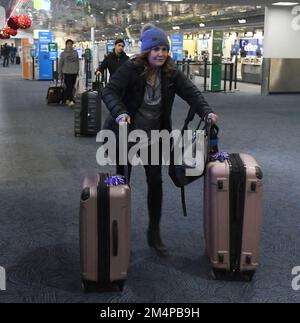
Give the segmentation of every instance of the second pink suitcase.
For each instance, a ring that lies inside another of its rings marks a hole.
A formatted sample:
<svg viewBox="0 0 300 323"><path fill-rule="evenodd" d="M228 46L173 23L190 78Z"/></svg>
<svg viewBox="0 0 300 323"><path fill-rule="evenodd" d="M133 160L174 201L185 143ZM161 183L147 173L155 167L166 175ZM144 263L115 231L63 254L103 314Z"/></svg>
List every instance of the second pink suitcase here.
<svg viewBox="0 0 300 323"><path fill-rule="evenodd" d="M130 187L124 182L118 183L121 177L101 173L95 176L85 177L83 184L80 205L80 249L81 275L83 287L86 290L110 287L116 285L121 291L127 278L130 256L130 216L131 212Z"/></svg>
<svg viewBox="0 0 300 323"><path fill-rule="evenodd" d="M237 274L250 281L258 265L260 235L262 216L262 171L255 159L251 156L246 154L230 154L228 160L210 162L207 167L204 183L204 233L206 244L206 250L213 270L214 278L224 278L230 274Z"/></svg>

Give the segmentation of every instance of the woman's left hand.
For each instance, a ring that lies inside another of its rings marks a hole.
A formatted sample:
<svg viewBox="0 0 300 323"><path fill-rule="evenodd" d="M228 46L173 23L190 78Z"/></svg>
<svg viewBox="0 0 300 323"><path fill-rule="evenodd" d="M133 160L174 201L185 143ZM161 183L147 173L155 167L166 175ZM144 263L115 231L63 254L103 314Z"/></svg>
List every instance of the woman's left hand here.
<svg viewBox="0 0 300 323"><path fill-rule="evenodd" d="M212 121L212 124L217 124L218 120L218 116L216 114L212 113L211 112L208 116L208 119L209 117Z"/></svg>

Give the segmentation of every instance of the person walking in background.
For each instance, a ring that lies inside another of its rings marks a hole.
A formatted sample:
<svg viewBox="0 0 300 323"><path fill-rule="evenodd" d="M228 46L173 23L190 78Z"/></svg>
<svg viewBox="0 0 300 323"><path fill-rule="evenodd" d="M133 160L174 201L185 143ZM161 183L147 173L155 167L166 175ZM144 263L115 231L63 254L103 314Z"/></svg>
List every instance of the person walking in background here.
<svg viewBox="0 0 300 323"><path fill-rule="evenodd" d="M110 113L104 124L104 128L117 132L119 123L128 123L132 129L144 130L148 135L153 130L163 130L172 131L171 115L175 94L182 98L203 118L209 114L214 124L218 118L213 112L199 90L182 72L177 70L169 54L170 45L166 33L162 30L153 25L146 25L142 31L141 40L141 54L135 58L124 63L113 75L103 91L103 100ZM149 223L147 234L148 244L161 256L167 255L167 250L161 238L160 231L160 225L163 193L162 188L162 164L160 160L159 165L144 165L146 175L148 190L147 203L148 207ZM117 174L124 175L124 166L118 164L118 146L117 148ZM151 142L147 143L151 152ZM130 178L131 165L129 165L129 176Z"/></svg>
<svg viewBox="0 0 300 323"><path fill-rule="evenodd" d="M65 103L71 107L74 105L74 99L73 94L77 76L79 71L79 59L77 51L73 49L73 44L74 44L73 40L69 39L66 42L65 50L61 53L60 57L59 68L59 76L61 80L63 80L66 86L65 99Z"/></svg>
<svg viewBox="0 0 300 323"><path fill-rule="evenodd" d="M10 56L11 64L14 64L15 62L16 55L17 51L17 49L12 42L10 49Z"/></svg>
<svg viewBox="0 0 300 323"><path fill-rule="evenodd" d="M120 38L115 41L115 47L113 51L114 52L109 53L104 59L97 70L97 74L102 73L100 74L104 75L104 72L107 68L109 71L110 77L114 74L119 67L129 59L129 58L124 51L125 43L123 39Z"/></svg>
<svg viewBox="0 0 300 323"><path fill-rule="evenodd" d="M9 65L10 52L10 48L7 44L6 42L3 47L3 58L4 56L3 63L3 67L8 67Z"/></svg>

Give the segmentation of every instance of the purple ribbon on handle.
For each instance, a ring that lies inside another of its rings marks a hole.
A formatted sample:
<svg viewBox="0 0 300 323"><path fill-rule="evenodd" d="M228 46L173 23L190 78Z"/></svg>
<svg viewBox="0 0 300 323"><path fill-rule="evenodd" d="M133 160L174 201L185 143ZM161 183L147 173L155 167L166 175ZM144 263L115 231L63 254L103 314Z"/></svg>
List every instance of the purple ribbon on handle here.
<svg viewBox="0 0 300 323"><path fill-rule="evenodd" d="M124 185L125 183L125 177L123 176L116 175L112 176L109 176L105 181L106 184L110 186L115 186Z"/></svg>
<svg viewBox="0 0 300 323"><path fill-rule="evenodd" d="M210 161L218 161L222 162L226 160L230 160L228 159L230 158L228 153L223 151L217 153L216 154L211 156L210 159Z"/></svg>

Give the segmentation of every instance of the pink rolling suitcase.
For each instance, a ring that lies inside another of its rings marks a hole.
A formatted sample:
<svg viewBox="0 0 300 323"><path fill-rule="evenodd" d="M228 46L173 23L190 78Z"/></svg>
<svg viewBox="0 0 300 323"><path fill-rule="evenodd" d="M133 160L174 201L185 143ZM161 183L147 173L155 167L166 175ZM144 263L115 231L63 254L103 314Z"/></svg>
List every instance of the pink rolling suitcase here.
<svg viewBox="0 0 300 323"><path fill-rule="evenodd" d="M85 291L117 286L121 291L127 278L130 256L130 217L131 211L130 188L121 177L101 173L95 176L85 177L82 188L80 207L80 256L82 284Z"/></svg>
<svg viewBox="0 0 300 323"><path fill-rule="evenodd" d="M213 271L214 278L221 279L230 276L236 276L251 280L258 264L260 233L262 218L262 171L255 159L251 156L246 154L230 154L229 159L215 161L208 163L204 183L204 233L206 244L206 249Z"/></svg>

